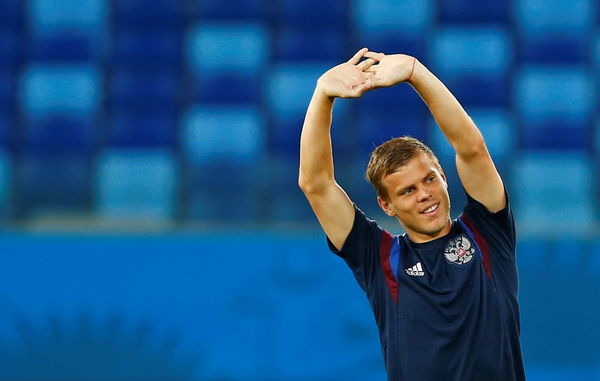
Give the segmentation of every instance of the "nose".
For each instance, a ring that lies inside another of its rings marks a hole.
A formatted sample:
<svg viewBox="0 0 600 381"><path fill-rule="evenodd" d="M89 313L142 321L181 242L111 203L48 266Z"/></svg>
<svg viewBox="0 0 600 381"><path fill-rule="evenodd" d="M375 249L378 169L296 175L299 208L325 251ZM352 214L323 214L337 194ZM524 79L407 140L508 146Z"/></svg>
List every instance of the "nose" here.
<svg viewBox="0 0 600 381"><path fill-rule="evenodd" d="M428 201L432 196L432 194L428 187L425 187L423 186L419 188L418 193L418 201L421 202Z"/></svg>

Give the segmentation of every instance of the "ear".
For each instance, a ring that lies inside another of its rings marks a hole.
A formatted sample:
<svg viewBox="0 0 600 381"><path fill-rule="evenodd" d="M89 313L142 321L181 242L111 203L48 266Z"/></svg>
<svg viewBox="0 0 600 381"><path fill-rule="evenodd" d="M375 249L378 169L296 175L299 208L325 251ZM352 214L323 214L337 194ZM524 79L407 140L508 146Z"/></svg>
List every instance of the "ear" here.
<svg viewBox="0 0 600 381"><path fill-rule="evenodd" d="M377 199L377 201L379 205L386 215L393 217L396 215L392 208L391 209L391 204L387 201L378 196Z"/></svg>

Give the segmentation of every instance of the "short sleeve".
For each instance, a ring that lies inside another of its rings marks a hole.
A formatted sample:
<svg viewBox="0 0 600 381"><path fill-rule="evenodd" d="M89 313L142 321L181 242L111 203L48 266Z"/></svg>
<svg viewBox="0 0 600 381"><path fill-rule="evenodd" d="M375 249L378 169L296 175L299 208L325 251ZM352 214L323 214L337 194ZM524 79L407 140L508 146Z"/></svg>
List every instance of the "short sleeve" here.
<svg viewBox="0 0 600 381"><path fill-rule="evenodd" d="M516 241L516 236L514 220L508 195L505 191L507 201L505 207L501 210L495 213L491 212L482 204L473 198L467 192L467 203L464 209L464 214L468 219L486 240L494 244L502 254L514 257Z"/></svg>
<svg viewBox="0 0 600 381"><path fill-rule="evenodd" d="M375 221L368 219L360 209L355 205L355 218L350 232L343 245L342 250L337 250L327 237L327 242L330 250L344 260L352 270L359 284L366 292L379 265L379 261L378 252L383 230Z"/></svg>

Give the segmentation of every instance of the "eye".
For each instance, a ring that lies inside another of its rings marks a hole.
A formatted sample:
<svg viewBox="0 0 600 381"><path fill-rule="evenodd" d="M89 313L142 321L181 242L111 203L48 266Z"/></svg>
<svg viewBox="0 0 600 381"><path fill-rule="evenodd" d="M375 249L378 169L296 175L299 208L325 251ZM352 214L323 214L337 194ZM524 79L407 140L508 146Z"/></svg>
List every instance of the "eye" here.
<svg viewBox="0 0 600 381"><path fill-rule="evenodd" d="M429 176L426 180L427 183L433 183L435 180L435 175L430 175L432 176Z"/></svg>
<svg viewBox="0 0 600 381"><path fill-rule="evenodd" d="M400 192L400 195L407 195L413 192L414 191L414 187L410 187L406 188Z"/></svg>

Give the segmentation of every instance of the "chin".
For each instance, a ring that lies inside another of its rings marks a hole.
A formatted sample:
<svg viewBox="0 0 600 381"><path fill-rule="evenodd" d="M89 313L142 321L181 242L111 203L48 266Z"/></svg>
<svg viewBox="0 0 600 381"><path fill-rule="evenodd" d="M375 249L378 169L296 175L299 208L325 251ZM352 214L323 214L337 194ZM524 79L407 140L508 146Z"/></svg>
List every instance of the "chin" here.
<svg viewBox="0 0 600 381"><path fill-rule="evenodd" d="M444 221L439 223L434 226L423 227L421 233L430 236L436 236L440 234L444 229L451 225L447 216Z"/></svg>

